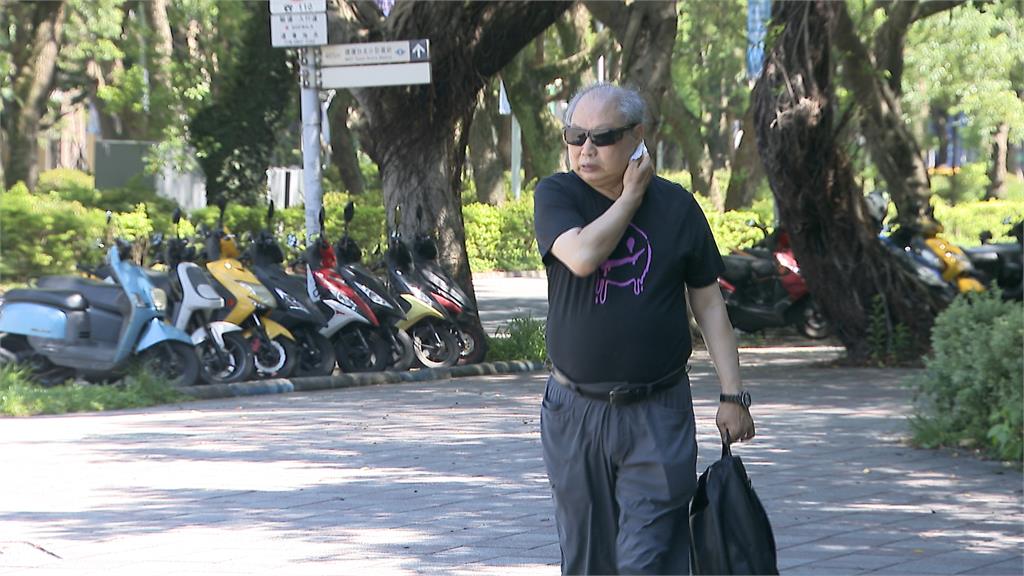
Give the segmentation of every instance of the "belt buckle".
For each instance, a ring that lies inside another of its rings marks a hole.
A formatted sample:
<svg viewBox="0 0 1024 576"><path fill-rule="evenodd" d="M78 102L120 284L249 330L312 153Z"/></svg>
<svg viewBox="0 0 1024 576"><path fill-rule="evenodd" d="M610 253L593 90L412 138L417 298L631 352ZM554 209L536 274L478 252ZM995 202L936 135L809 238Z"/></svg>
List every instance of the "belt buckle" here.
<svg viewBox="0 0 1024 576"><path fill-rule="evenodd" d="M622 388L614 388L608 392L608 401L611 406L629 404L631 395L630 390Z"/></svg>

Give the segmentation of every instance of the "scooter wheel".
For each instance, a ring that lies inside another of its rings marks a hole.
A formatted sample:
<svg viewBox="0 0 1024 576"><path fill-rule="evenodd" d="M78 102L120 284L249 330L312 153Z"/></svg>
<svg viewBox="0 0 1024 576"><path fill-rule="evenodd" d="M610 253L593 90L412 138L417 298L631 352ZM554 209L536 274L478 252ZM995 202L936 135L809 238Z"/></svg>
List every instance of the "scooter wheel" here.
<svg viewBox="0 0 1024 576"><path fill-rule="evenodd" d="M409 330L414 343L414 353L419 363L426 368L450 367L457 363L461 352L457 338L452 331L455 327L431 322L420 322Z"/></svg>
<svg viewBox="0 0 1024 576"><path fill-rule="evenodd" d="M486 336L481 328L471 324L463 324L459 326L464 346L461 348L459 364L475 364L484 361L489 347Z"/></svg>
<svg viewBox="0 0 1024 576"><path fill-rule="evenodd" d="M414 344L412 339L407 332L396 327L392 327L392 341L391 345L392 349L390 369L396 371L406 371L411 367L416 358L414 348Z"/></svg>
<svg viewBox="0 0 1024 576"><path fill-rule="evenodd" d="M383 340L376 330L362 324L351 324L340 331L335 343L339 367L346 373L376 372L385 370L389 364L390 354L388 343Z"/></svg>
<svg viewBox="0 0 1024 576"><path fill-rule="evenodd" d="M199 359L194 348L182 342L176 341L165 341L145 350L142 354L143 370L166 380L172 387L189 387L196 383L201 370Z"/></svg>
<svg viewBox="0 0 1024 576"><path fill-rule="evenodd" d="M196 348L201 361L202 370L200 376L205 383L213 384L242 382L251 378L254 370L254 362L249 343L240 332L228 332L223 335L224 346L223 355L217 353L215 340L208 338Z"/></svg>
<svg viewBox="0 0 1024 576"><path fill-rule="evenodd" d="M331 341L318 332L305 330L295 333L299 351L299 363L295 376L328 376L333 373L336 363L336 354Z"/></svg>
<svg viewBox="0 0 1024 576"><path fill-rule="evenodd" d="M831 327L817 305L812 302L804 306L803 310L800 311L797 328L800 333L810 339L822 339L827 337L831 332Z"/></svg>
<svg viewBox="0 0 1024 576"><path fill-rule="evenodd" d="M299 352L297 344L292 340L283 336L279 336L267 344L261 345L255 356L256 375L261 378L287 378L291 376L297 366Z"/></svg>

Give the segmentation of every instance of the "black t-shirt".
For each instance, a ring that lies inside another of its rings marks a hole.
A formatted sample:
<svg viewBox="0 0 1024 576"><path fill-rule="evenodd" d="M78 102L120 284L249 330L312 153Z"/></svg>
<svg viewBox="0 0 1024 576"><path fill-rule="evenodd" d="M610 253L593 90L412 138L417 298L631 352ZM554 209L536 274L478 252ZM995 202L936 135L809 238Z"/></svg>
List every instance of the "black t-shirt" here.
<svg viewBox="0 0 1024 576"><path fill-rule="evenodd" d="M655 176L649 185L643 201L615 250L597 272L581 279L550 253L552 244L563 233L575 227L582 228L602 215L613 203L571 172L552 175L538 183L535 194L535 224L538 246L546 268L548 283L547 351L554 365L576 382L626 381L639 383L654 381L684 366L692 351L683 286L704 287L716 281L724 267L707 220L693 196L679 185Z"/></svg>

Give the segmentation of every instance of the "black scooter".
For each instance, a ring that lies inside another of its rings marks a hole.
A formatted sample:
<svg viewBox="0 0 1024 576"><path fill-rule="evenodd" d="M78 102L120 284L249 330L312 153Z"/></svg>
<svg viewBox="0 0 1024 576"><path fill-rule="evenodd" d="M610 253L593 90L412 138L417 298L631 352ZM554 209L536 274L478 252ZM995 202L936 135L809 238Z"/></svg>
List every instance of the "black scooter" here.
<svg viewBox="0 0 1024 576"><path fill-rule="evenodd" d="M995 285L1001 288L1004 300L1022 301L1022 280L1024 280L1024 220L1021 220L1010 229L1010 235L1016 238L1017 242L993 244L989 243L993 236L990 231L984 231L980 236L982 246L964 249L965 253L972 263L977 271L982 273L990 286Z"/></svg>
<svg viewBox="0 0 1024 576"><path fill-rule="evenodd" d="M299 358L295 376L323 376L332 374L336 363L336 355L333 344L319 330L327 324L326 318L308 296L306 282L301 278L287 274L281 264L284 260L284 253L271 231L271 226L275 207L271 200L267 215L267 227L256 235L246 255L251 262L250 269L263 285L267 287L276 299L277 306L269 316L293 333L299 348Z"/></svg>

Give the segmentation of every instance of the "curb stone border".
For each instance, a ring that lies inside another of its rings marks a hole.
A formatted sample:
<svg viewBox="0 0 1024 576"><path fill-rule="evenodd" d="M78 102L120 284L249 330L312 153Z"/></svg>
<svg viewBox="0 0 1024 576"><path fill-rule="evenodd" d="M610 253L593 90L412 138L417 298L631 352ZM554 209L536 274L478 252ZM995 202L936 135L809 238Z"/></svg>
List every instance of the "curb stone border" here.
<svg viewBox="0 0 1024 576"><path fill-rule="evenodd" d="M420 369L415 371L344 374L319 377L300 377L285 379L280 378L229 384L198 385L181 390L191 398L204 400L297 392L347 388L365 386L413 382L421 382L463 377L533 372L547 369L544 363L532 361L508 361L457 366L446 368Z"/></svg>

